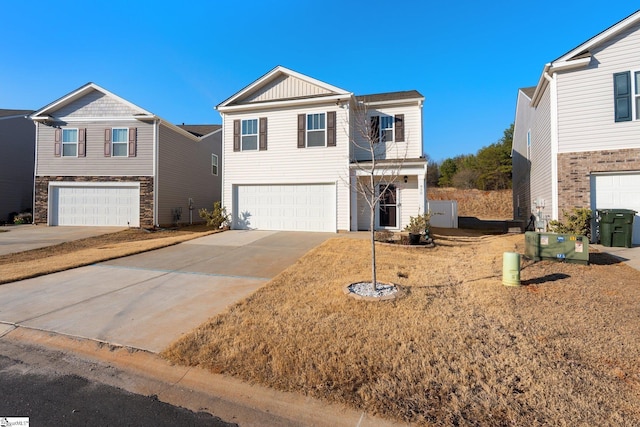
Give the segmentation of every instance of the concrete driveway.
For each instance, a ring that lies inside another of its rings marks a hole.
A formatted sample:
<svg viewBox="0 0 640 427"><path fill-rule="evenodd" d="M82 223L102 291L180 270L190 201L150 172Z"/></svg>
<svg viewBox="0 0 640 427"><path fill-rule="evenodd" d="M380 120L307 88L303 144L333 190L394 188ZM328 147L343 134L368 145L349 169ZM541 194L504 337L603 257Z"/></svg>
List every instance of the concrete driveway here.
<svg viewBox="0 0 640 427"><path fill-rule="evenodd" d="M183 335L235 302L247 296L294 262L309 250L337 234L329 233L315 233L230 230L150 252L0 286L0 333L15 326L21 326L158 352Z"/></svg>
<svg viewBox="0 0 640 427"><path fill-rule="evenodd" d="M50 246L69 241L81 239L119 231L127 228L125 227L112 227L57 226L53 227L30 225L20 225L0 228L0 255L18 252Z"/></svg>

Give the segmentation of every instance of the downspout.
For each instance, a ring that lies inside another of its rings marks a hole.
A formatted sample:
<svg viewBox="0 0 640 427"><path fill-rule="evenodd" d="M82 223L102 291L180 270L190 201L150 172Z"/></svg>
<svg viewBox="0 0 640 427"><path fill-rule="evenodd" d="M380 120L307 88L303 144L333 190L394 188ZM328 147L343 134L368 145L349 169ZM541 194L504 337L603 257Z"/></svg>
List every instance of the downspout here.
<svg viewBox="0 0 640 427"><path fill-rule="evenodd" d="M34 159L34 163L33 178L34 176L33 185L32 210L32 222L35 226L36 222L35 223L36 206L36 180L38 164L38 130L39 130L37 122L33 121L35 129L35 136ZM27 118L29 117L24 117Z"/></svg>
<svg viewBox="0 0 640 427"><path fill-rule="evenodd" d="M159 129L160 119L154 120L153 135L153 223L155 227L159 227L158 214L158 178L159 138L159 134L158 127Z"/></svg>
<svg viewBox="0 0 640 427"><path fill-rule="evenodd" d="M557 93L557 84L556 73L552 71L553 75L552 77L546 69L543 76L549 83L550 91L550 106L551 160L552 211L551 216L552 220L557 220L559 208L558 207L558 151L558 120L557 116L558 112Z"/></svg>
<svg viewBox="0 0 640 427"><path fill-rule="evenodd" d="M225 187L226 175L225 164L226 166L225 157L225 124L224 113L220 112L219 113L222 119L221 138L220 164L220 169L222 170L221 177L220 182L221 180L221 191L220 195L221 201L221 207L225 207Z"/></svg>

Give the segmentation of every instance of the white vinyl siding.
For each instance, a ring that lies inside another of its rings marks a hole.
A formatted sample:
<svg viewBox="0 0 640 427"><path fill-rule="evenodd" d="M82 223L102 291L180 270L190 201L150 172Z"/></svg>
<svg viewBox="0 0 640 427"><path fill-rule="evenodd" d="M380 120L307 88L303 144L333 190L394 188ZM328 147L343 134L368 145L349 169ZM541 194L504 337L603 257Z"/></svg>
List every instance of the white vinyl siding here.
<svg viewBox="0 0 640 427"><path fill-rule="evenodd" d="M544 214L552 216L553 211L552 202L553 198L552 175L551 142L550 101L550 89L548 86L543 95L535 112L535 119L531 131L531 138L535 142L531 148L530 190L531 206L535 207L533 201L540 199L545 200L545 209Z"/></svg>
<svg viewBox="0 0 640 427"><path fill-rule="evenodd" d="M631 71L633 80L635 71L640 70L640 26L636 25L605 43L592 51L592 64L586 68L558 74L558 153L623 149L628 148L640 148L640 121L614 122L613 74L621 72Z"/></svg>
<svg viewBox="0 0 640 427"><path fill-rule="evenodd" d="M159 157L157 177L158 225L168 225L174 222L172 210L181 209L182 213L179 223L188 223L190 219L189 210L189 199L193 199L192 222L200 222L198 211L203 208L211 210L214 202L220 200L221 177L212 175L212 152L217 156L221 155L221 132L215 133L199 141L194 141L175 129L161 125L159 129Z"/></svg>
<svg viewBox="0 0 640 427"><path fill-rule="evenodd" d="M113 122L109 121L90 121L73 123L79 128L86 128L85 143L85 157L70 160L54 156L55 128L38 123L36 132L38 144L36 176L151 176L153 172L153 124L134 120ZM105 130L112 128L137 128L137 148L136 157L105 157L104 152Z"/></svg>
<svg viewBox="0 0 640 427"><path fill-rule="evenodd" d="M378 158L383 159L400 159L405 158L414 159L419 158L422 154L422 109L414 103L413 105L404 105L389 107L382 107L370 108L367 112L367 117L376 116L380 116L381 122L383 117L387 116L393 118L399 114L404 114L404 142L395 142L395 135L392 143L379 143L381 151ZM352 120L353 120L354 138L357 146L367 146L368 144L362 136L363 126L364 120L361 113L354 109ZM371 160L371 154L365 149L354 147L353 151L353 155L356 159L364 161Z"/></svg>
<svg viewBox="0 0 640 427"><path fill-rule="evenodd" d="M521 91L518 91L516 114L514 125L512 152L513 177L512 181L513 185L513 218L527 220L531 212L531 199L530 182L532 154L528 145L529 139L533 140L531 129L536 112L534 108L530 106L531 99Z"/></svg>
<svg viewBox="0 0 640 427"><path fill-rule="evenodd" d="M328 105L312 106L295 109L285 109L259 114L268 118L269 146L267 151L233 152L233 120L256 117L254 113L245 113L225 114L224 138L225 144L225 157L222 163L224 179L223 200L229 213L232 209L232 185L254 184L259 183L296 184L336 183L337 223L337 230L350 230L349 168L349 140L344 128L348 124L347 110L341 109L333 103ZM298 114L326 113L328 111L337 111L336 146L321 149L297 148L297 136Z"/></svg>

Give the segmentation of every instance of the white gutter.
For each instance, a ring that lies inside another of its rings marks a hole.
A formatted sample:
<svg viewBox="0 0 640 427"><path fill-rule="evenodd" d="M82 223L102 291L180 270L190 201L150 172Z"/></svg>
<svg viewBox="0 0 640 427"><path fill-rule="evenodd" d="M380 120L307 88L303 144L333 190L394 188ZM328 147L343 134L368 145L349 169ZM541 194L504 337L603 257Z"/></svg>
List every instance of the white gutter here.
<svg viewBox="0 0 640 427"><path fill-rule="evenodd" d="M545 64L543 71L539 79L539 81L531 100L531 105L536 108L549 82L548 76L560 71L566 71L587 66L591 63L591 56L588 57L567 61Z"/></svg>

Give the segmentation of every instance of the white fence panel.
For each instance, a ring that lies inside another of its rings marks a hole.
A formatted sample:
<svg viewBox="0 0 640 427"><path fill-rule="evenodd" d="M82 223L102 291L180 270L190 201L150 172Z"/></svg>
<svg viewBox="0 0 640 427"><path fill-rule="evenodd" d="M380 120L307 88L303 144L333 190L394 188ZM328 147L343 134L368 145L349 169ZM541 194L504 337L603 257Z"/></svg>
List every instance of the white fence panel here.
<svg viewBox="0 0 640 427"><path fill-rule="evenodd" d="M427 201L427 208L428 212L431 212L431 218L430 222L432 227L447 228L458 228L458 216L457 201L453 200L438 200L436 201Z"/></svg>

